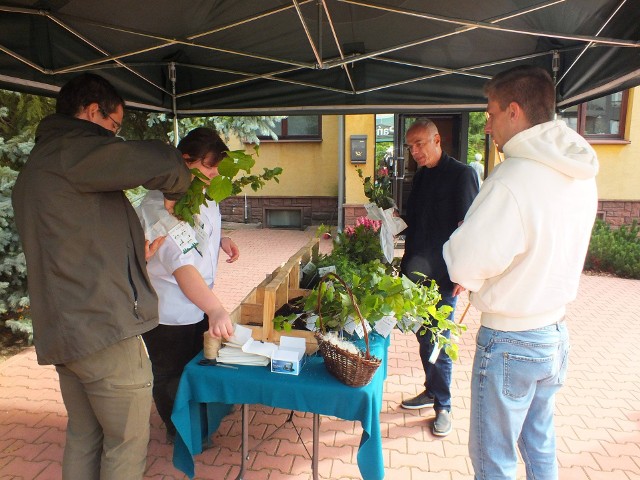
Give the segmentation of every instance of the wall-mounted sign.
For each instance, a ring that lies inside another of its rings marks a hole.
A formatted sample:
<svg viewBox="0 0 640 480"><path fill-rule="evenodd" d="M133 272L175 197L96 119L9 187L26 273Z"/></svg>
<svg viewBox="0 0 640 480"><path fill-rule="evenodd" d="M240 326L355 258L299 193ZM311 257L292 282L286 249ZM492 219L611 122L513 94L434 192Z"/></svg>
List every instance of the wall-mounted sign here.
<svg viewBox="0 0 640 480"><path fill-rule="evenodd" d="M394 142L394 114L376 114L376 143L381 142Z"/></svg>
<svg viewBox="0 0 640 480"><path fill-rule="evenodd" d="M350 139L351 157L351 163L366 163L367 157L367 150L366 146L367 140L367 135L351 135Z"/></svg>

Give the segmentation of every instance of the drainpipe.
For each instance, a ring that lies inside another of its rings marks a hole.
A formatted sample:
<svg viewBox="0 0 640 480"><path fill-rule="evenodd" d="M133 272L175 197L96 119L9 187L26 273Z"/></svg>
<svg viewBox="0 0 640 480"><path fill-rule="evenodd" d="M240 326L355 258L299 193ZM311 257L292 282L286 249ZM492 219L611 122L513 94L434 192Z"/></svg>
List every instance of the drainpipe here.
<svg viewBox="0 0 640 480"><path fill-rule="evenodd" d="M172 106L173 118L174 140L174 146L178 147L177 146L179 142L178 133L177 105L176 100L176 75L175 62L170 62L169 67L169 76L171 84L172 90Z"/></svg>
<svg viewBox="0 0 640 480"><path fill-rule="evenodd" d="M245 224L249 223L248 207L247 196L245 192L244 197L244 222Z"/></svg>
<svg viewBox="0 0 640 480"><path fill-rule="evenodd" d="M345 202L345 119L344 115L339 115L338 118L338 214L337 231L342 232L344 223L343 214L343 206Z"/></svg>

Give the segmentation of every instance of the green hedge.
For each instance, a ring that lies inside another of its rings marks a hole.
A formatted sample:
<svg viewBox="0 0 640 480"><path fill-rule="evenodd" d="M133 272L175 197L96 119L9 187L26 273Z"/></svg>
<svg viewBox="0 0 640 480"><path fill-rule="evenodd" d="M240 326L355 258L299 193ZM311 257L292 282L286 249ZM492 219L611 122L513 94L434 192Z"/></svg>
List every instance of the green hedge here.
<svg viewBox="0 0 640 480"><path fill-rule="evenodd" d="M597 272L610 273L620 277L627 278L640 279L640 239L638 235L640 228L635 220L631 225L624 225L614 230L604 221L596 220L593 230L585 264L585 269Z"/></svg>

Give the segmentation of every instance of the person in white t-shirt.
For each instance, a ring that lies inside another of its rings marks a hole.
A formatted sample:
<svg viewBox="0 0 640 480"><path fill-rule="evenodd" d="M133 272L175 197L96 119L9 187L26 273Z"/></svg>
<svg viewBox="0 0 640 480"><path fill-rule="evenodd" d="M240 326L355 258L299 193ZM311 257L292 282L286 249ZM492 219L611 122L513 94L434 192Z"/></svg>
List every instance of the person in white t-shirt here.
<svg viewBox="0 0 640 480"><path fill-rule="evenodd" d="M476 153L474 157L474 161L470 162L469 165L473 168L477 175L479 181L479 185L482 186L484 179L484 165L482 162L482 154Z"/></svg>
<svg viewBox="0 0 640 480"><path fill-rule="evenodd" d="M149 352L154 376L153 397L158 411L167 429L167 441L171 443L175 436L175 428L171 421L171 415L179 381L184 367L203 347L203 333L208 332L212 337L229 339L233 334L233 325L228 313L212 290L214 283L220 248L228 255L227 262L235 262L239 257L239 249L230 237L221 237L221 217L218 204L209 200L195 217L195 226L182 223L183 235L190 239L186 247L179 245L176 235L169 234L146 266L152 284L158 294L160 325L143 335ZM216 132L208 128L198 128L191 131L178 145L187 166L191 169L196 168L209 179L218 175L217 167L228 148ZM164 214L164 200L161 192L149 191L137 209L143 223L157 213Z"/></svg>

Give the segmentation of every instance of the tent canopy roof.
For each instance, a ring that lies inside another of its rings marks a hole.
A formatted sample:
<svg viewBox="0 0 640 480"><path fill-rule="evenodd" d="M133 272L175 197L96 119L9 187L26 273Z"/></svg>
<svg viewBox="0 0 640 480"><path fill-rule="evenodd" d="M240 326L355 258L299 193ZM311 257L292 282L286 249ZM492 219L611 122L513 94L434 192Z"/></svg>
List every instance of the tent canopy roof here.
<svg viewBox="0 0 640 480"><path fill-rule="evenodd" d="M0 0L0 88L50 95L78 72L91 71L101 74L115 85L130 107L186 115L390 112L417 110L459 109L482 110L486 102L481 91L487 80L500 71L525 62L542 66L556 77L558 105L567 106L640 84L640 0L449 0L445 2L425 2L421 0L189 0L109 0Z"/></svg>

